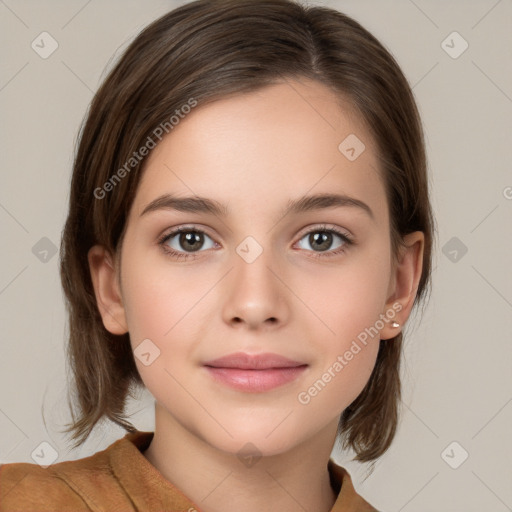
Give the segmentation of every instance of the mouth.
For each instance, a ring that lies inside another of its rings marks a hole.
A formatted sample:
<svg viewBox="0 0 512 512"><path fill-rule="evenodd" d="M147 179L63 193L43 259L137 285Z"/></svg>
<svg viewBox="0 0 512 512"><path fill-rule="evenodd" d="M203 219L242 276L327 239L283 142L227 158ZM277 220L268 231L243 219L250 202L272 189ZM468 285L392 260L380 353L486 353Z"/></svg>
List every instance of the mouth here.
<svg viewBox="0 0 512 512"><path fill-rule="evenodd" d="M291 382L299 377L307 368L308 364L286 358L277 354L265 353L267 354L252 355L244 353L235 353L204 363L204 366L214 380L237 390L248 392L265 392Z"/></svg>

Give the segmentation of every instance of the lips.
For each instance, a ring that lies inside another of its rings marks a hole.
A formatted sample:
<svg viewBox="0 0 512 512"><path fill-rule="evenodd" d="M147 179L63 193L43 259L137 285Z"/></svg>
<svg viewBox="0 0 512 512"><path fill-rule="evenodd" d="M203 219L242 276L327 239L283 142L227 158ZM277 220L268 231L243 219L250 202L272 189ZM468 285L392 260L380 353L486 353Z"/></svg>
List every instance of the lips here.
<svg viewBox="0 0 512 512"><path fill-rule="evenodd" d="M305 363L286 358L277 354L269 353L254 355L243 353L235 353L203 363L209 374L218 382L241 391L250 392L260 392L267 391L293 381L309 366Z"/></svg>
<svg viewBox="0 0 512 512"><path fill-rule="evenodd" d="M234 353L205 363L205 366L208 366L218 368L234 368L248 370L262 370L274 368L289 368L303 366L305 363L292 360L276 354L268 353L256 355L252 355L244 353Z"/></svg>

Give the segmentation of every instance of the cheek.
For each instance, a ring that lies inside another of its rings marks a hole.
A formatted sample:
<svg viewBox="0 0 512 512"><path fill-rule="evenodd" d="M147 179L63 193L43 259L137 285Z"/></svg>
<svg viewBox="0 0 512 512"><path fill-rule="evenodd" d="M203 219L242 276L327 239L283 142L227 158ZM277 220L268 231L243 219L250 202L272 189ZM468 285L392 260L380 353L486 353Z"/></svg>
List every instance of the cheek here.
<svg viewBox="0 0 512 512"><path fill-rule="evenodd" d="M182 391L173 376L181 383L187 380L187 373L196 361L197 351L206 332L209 311L218 306L209 290L214 289L219 277L207 272L199 272L192 266L179 269L160 261L149 264L135 254L132 254L125 259L126 265L130 270L123 283L123 298L131 344L135 352L135 360L139 373L150 392L158 399L166 400L164 395L170 394L179 395ZM149 365L145 365L137 356L139 346L146 346L158 356Z"/></svg>
<svg viewBox="0 0 512 512"><path fill-rule="evenodd" d="M389 258L382 257L372 258L371 253L360 258L347 259L338 266L325 267L309 273L303 272L298 278L296 287L302 300L312 309L325 328L323 330L328 340L338 340L337 349L342 348L345 343L355 337L366 328L373 326L383 310L386 301L390 275L390 263Z"/></svg>
<svg viewBox="0 0 512 512"><path fill-rule="evenodd" d="M366 385L374 368L379 346L379 341L365 346L360 343L356 342L348 347L346 351L334 355L318 374L312 377L297 394L298 407L309 417L332 419L339 418L340 414L358 397Z"/></svg>
<svg viewBox="0 0 512 512"><path fill-rule="evenodd" d="M385 303L390 274L390 260L383 257L373 257L370 252L365 258L349 260L334 271L330 268L318 273L306 280L302 279L301 292L305 303L311 304L320 321L308 322L309 326L315 323L316 329L309 331L309 340L315 340L314 350L317 356L318 365L310 377L298 398L298 402L307 407L308 413L321 415L328 411L333 417L340 414L361 392L369 379L374 368L380 342L378 321Z"/></svg>
<svg viewBox="0 0 512 512"><path fill-rule="evenodd" d="M317 363L297 396L297 401L307 414L318 418L327 416L334 419L357 398L367 383L374 368L380 344L380 338L376 325L384 303L389 273L385 265L374 267L352 265L329 274L329 279L321 280L315 279L316 287L306 300L313 304L324 326L316 322L316 331L311 330L308 338L314 341L314 350Z"/></svg>
<svg viewBox="0 0 512 512"><path fill-rule="evenodd" d="M194 314L198 304L209 287L207 279L198 280L196 275L191 272L173 269L163 263L156 265L132 266L132 270L123 287L125 298L124 302L129 330L134 344L145 338L152 338L163 341L175 337L184 324L189 323Z"/></svg>
<svg viewBox="0 0 512 512"><path fill-rule="evenodd" d="M189 369L183 363L190 359L190 352L195 336L189 329L195 322L197 311L197 303L208 288L204 282L192 284L190 280L183 277L183 273L171 272L168 267L160 265L132 265L130 275L126 280L123 289L126 298L124 303L131 343L138 371L146 387L158 402L167 403L172 399L175 407L179 406L181 400L188 404L189 398L179 384L187 381L186 373ZM149 362L142 357L138 357L138 353L150 353Z"/></svg>

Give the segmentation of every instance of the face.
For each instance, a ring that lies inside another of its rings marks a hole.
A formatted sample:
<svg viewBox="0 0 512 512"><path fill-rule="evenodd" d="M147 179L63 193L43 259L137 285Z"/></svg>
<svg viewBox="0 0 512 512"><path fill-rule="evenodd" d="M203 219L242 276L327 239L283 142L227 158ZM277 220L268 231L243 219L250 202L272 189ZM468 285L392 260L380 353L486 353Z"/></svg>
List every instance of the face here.
<svg viewBox="0 0 512 512"><path fill-rule="evenodd" d="M129 217L122 248L120 279L122 318L118 321L128 329L135 354L139 373L163 413L212 446L235 454L249 440L265 455L281 453L336 424L341 413L362 391L374 368L380 340L395 336L390 324L400 316L391 250L388 207L374 143L355 113L326 87L311 81L291 81L270 86L253 93L229 97L194 109L150 154ZM340 197L299 203L299 199L318 195ZM206 208L200 197L219 207L218 211ZM169 194L172 200L154 201Z"/></svg>

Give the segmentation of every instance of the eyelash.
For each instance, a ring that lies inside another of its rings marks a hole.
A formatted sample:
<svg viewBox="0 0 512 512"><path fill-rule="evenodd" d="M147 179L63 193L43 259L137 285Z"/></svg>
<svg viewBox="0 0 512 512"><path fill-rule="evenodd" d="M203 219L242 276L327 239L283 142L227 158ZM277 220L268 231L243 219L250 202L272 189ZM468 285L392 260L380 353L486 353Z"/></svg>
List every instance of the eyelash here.
<svg viewBox="0 0 512 512"><path fill-rule="evenodd" d="M321 252L307 251L314 253L309 257L318 258L328 258L337 256L344 252L348 246L355 244L354 240L347 234L334 227L328 227L325 225L315 227L303 234L299 240L301 240L308 235L312 233L325 233L323 232L334 233L342 239L343 245L337 249L329 251L319 251ZM179 252L170 248L167 244L168 240L181 233L200 233L209 236L205 231L189 226L184 226L175 229L169 233L167 233L158 239L158 244L166 254L173 258L186 260L190 258L194 259L198 256L193 253ZM200 253L205 251L196 251Z"/></svg>

